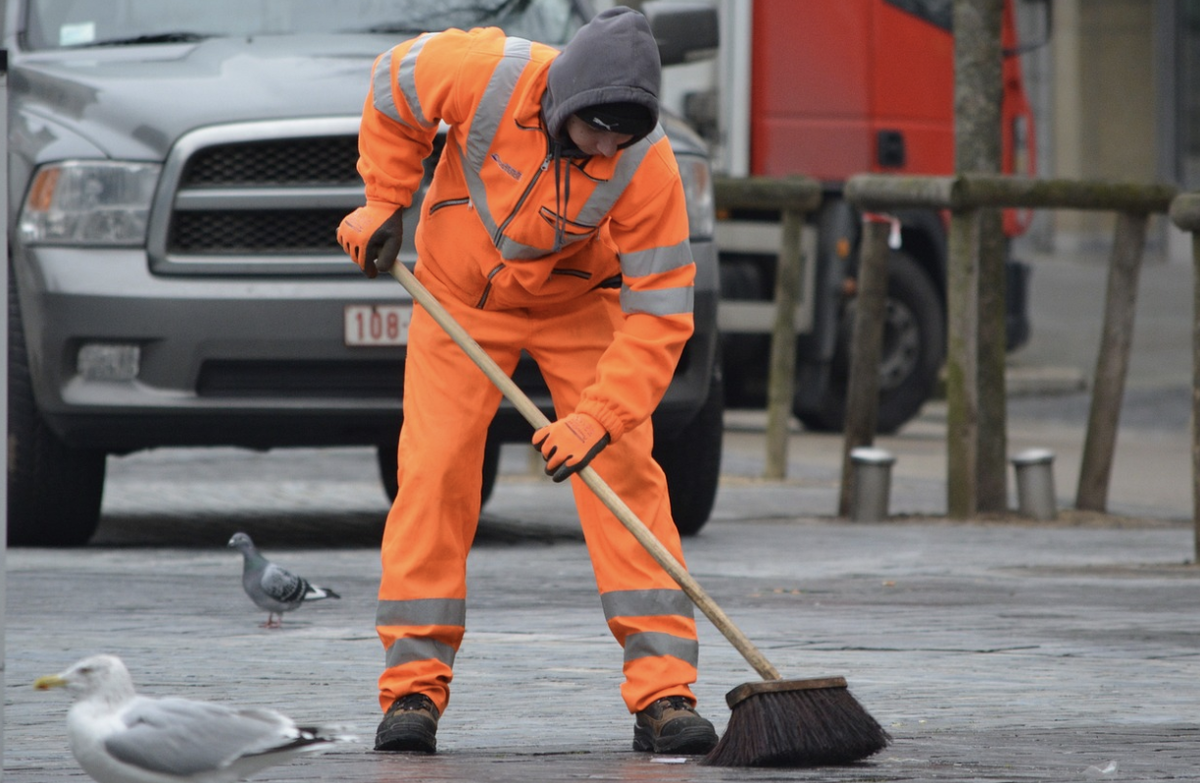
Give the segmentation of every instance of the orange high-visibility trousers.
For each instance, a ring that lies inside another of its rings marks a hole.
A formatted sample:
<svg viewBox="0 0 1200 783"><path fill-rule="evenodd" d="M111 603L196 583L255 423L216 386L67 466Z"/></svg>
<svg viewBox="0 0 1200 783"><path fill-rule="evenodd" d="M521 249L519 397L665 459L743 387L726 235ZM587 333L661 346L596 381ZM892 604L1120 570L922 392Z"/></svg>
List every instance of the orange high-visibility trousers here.
<svg viewBox="0 0 1200 783"><path fill-rule="evenodd" d="M377 630L386 651L386 668L379 680L381 706L385 709L396 699L411 692L425 692L443 713L448 702L453 662L465 628L466 563L479 518L483 448L487 430L501 400L501 392L419 305L411 320L404 390L404 419L398 447L398 494L389 514L383 541ZM679 695L696 700L689 686L696 681L697 638L692 604L680 588L584 484L573 475L572 489L609 628L625 652L622 697L632 713L667 695ZM544 309L480 310L460 303L418 265L418 276L451 314L508 374L513 372L523 347L538 363L560 417L573 411L583 389L594 380L597 364L621 320L617 289L598 289L576 301ZM652 427L649 419L603 450L590 464L677 559L684 562L678 533L671 516L664 474L652 458Z"/></svg>

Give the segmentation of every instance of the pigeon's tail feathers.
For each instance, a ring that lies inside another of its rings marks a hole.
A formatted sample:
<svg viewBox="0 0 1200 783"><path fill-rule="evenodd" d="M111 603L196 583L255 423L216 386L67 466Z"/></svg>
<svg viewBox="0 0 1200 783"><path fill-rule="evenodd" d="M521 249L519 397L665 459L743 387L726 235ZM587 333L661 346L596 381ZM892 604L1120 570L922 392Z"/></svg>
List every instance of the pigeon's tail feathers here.
<svg viewBox="0 0 1200 783"><path fill-rule="evenodd" d="M328 598L337 599L341 598L340 594L329 588L323 587L309 583L305 583L307 588L304 597L304 601L310 601Z"/></svg>

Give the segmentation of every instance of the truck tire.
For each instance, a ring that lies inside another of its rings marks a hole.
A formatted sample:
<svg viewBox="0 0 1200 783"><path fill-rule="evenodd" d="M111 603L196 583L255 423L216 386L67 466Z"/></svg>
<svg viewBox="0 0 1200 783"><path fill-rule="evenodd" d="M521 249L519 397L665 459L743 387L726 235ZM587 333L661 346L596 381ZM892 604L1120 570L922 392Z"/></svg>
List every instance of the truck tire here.
<svg viewBox="0 0 1200 783"><path fill-rule="evenodd" d="M38 412L33 394L19 306L11 267L8 282L8 422L7 533L9 546L72 547L85 545L94 534L99 524L107 455L101 451L75 449L67 446L51 431Z"/></svg>
<svg viewBox="0 0 1200 783"><path fill-rule="evenodd" d="M377 447L377 459L385 495L389 502L393 501L398 491L397 466L397 443L393 442L381 444ZM490 438L486 441L482 473L481 505L486 504L493 492L499 471L500 453L500 442Z"/></svg>
<svg viewBox="0 0 1200 783"><path fill-rule="evenodd" d="M888 288L883 343L880 364L880 402L876 428L878 433L893 433L915 416L934 391L945 354L946 333L944 308L936 289L926 273L910 256L902 251L892 251L888 264ZM803 410L796 407L794 412L807 429L820 432L837 432L844 429L850 346L854 320L854 302L850 301L843 311L839 327L837 347L831 366L830 383L820 405Z"/></svg>
<svg viewBox="0 0 1200 783"><path fill-rule="evenodd" d="M687 426L670 438L657 438L652 454L666 475L673 517L680 536L694 536L705 525L712 513L720 477L725 408L723 379L718 368L711 382L707 400L701 409Z"/></svg>

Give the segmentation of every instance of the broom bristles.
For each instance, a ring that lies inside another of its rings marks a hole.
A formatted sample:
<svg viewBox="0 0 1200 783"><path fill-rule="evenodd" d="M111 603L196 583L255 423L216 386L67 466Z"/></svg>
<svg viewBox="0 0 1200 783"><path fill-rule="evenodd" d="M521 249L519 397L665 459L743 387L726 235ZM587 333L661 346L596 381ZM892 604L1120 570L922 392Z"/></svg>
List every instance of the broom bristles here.
<svg viewBox="0 0 1200 783"><path fill-rule="evenodd" d="M735 767L806 767L849 764L865 758L885 748L891 740L890 736L844 687L756 693L741 700L733 708L725 733L704 761L707 765Z"/></svg>

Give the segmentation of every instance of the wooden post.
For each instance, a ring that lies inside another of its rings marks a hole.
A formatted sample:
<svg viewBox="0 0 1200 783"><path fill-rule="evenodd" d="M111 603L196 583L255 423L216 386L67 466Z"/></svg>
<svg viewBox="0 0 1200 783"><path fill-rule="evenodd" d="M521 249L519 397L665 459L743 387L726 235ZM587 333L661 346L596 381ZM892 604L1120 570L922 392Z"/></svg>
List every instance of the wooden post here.
<svg viewBox="0 0 1200 783"><path fill-rule="evenodd" d="M855 303L855 316L851 340L842 468L838 515L844 517L849 516L853 494L853 467L850 456L853 449L873 443L877 423L879 399L879 365L883 339L887 286L888 237L891 221L881 216L864 214Z"/></svg>
<svg viewBox="0 0 1200 783"><path fill-rule="evenodd" d="M980 332L974 339L975 373L969 382L978 386L972 395L975 410L957 412L955 417L972 428L970 438L978 452L971 460L975 474L968 488L972 497L963 499L972 511L998 511L1007 508L1007 456L1005 372L1006 353L1005 314L1005 254L1000 216L989 209L976 219L974 229L979 245L974 264L978 287L971 322L962 322L956 326ZM954 95L955 125L955 168L958 173L998 174L1001 162L1001 107L1003 95L1001 34L1004 0L953 0L955 82Z"/></svg>
<svg viewBox="0 0 1200 783"><path fill-rule="evenodd" d="M1192 320L1193 376L1191 422L1192 449L1193 535L1193 564L1200 563L1200 193L1185 193L1177 196L1171 201L1169 211L1172 221L1180 228L1191 233L1193 257L1193 307Z"/></svg>
<svg viewBox="0 0 1200 783"><path fill-rule="evenodd" d="M781 238L776 274L776 289L771 337L771 355L767 381L766 478L779 480L786 477L787 451L795 382L796 310L800 298L804 267L801 246L801 233L806 215L818 207L822 199L820 182L807 177L790 176L781 178L761 177L736 178L720 177L714 179L714 197L719 211L743 209L780 211L781 217Z"/></svg>
<svg viewBox="0 0 1200 783"><path fill-rule="evenodd" d="M1193 523L1193 564L1200 563L1200 229L1192 232L1193 266L1193 341L1193 378L1191 424L1192 432L1192 443Z"/></svg>
<svg viewBox="0 0 1200 783"><path fill-rule="evenodd" d="M980 234L981 210L1006 207L1102 210L1119 212L1110 276L1104 345L1101 349L1077 506L1103 509L1111 463L1115 429L1126 374L1136 286L1148 214L1170 211L1172 219L1183 229L1200 235L1200 193L1180 195L1174 184L1095 181L1043 180L987 174L963 173L953 178L857 175L849 179L844 192L848 201L863 210L884 210L901 206L952 209L947 278L948 319L947 380L947 505L950 518L966 519L979 511L981 417L979 352ZM1194 494L1197 557L1200 561L1200 399L1200 249L1197 245L1196 342L1193 426ZM972 0L955 0L956 18L961 6L971 9ZM1003 439L1003 431L986 436Z"/></svg>
<svg viewBox="0 0 1200 783"><path fill-rule="evenodd" d="M967 519L977 512L978 403L977 340L979 275L978 260L980 213L978 209L954 212L951 219L949 246L948 290L948 345L946 371L947 399L947 511L949 518Z"/></svg>
<svg viewBox="0 0 1200 783"><path fill-rule="evenodd" d="M804 214L795 209L783 209L781 221L782 237L776 272L775 315L772 334L768 378L766 440L767 451L764 479L781 480L786 478L790 425L794 393L796 348L795 312L800 293L804 262L801 251L801 233Z"/></svg>
<svg viewBox="0 0 1200 783"><path fill-rule="evenodd" d="M977 508L981 512L1002 512L1008 508L1008 468L1006 365L1007 361L1007 276L1006 272L1007 244L1003 231L1001 210L988 209L981 211L979 278L978 369Z"/></svg>
<svg viewBox="0 0 1200 783"><path fill-rule="evenodd" d="M1148 219L1146 214L1119 213L1117 220L1114 242L1110 259L1103 330L1096 365L1089 420L1082 457L1075 507L1081 510L1105 511L1123 393L1132 341L1140 269Z"/></svg>

